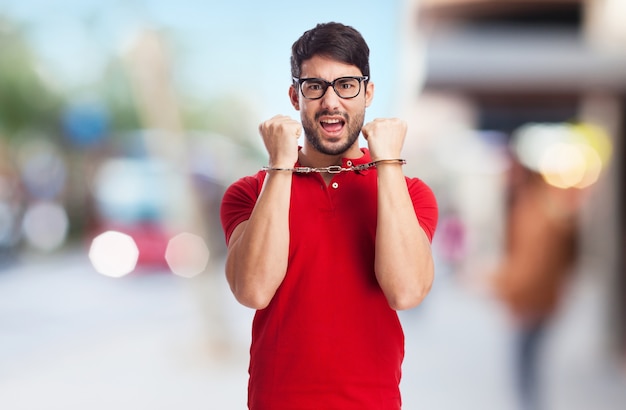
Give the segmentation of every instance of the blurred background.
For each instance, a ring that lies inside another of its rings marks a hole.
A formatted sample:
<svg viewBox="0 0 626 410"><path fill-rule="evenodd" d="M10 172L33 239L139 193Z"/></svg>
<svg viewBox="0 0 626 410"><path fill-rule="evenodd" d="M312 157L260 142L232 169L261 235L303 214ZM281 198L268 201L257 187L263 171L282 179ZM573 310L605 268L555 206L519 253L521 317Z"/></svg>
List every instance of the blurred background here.
<svg viewBox="0 0 626 410"><path fill-rule="evenodd" d="M394 115L408 120L409 132L404 150L406 174L421 178L433 188L440 205L440 222L433 244L437 277L431 294L420 307L400 314L406 331L406 356L402 384L405 409L623 409L626 402L626 263L625 176L626 137L626 2L617 0L429 0L320 1L307 5L279 0L222 2L141 0L98 2L87 0L0 0L0 409L245 409L250 322L253 312L235 303L223 276L225 247L219 219L219 204L226 186L267 163L257 124L278 113L299 117L288 101L290 44L318 22L339 21L356 27L370 44L372 77L377 94L365 120Z"/></svg>

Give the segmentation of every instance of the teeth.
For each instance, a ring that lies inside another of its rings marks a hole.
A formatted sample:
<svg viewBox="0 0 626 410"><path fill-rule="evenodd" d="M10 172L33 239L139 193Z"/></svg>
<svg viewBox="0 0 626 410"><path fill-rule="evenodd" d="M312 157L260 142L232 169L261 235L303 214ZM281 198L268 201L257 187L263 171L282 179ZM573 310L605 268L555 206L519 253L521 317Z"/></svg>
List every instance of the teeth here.
<svg viewBox="0 0 626 410"><path fill-rule="evenodd" d="M338 123L341 121L338 119L326 119L328 120L324 120L321 122L332 124Z"/></svg>

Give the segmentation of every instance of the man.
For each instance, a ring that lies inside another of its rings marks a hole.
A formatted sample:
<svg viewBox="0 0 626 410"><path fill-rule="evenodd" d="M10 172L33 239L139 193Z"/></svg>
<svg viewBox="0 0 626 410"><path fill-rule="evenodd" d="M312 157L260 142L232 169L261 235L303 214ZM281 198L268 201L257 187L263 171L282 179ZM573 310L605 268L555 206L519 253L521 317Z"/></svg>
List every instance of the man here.
<svg viewBox="0 0 626 410"><path fill-rule="evenodd" d="M279 114L258 127L269 155L269 165L255 175L238 180L225 192L220 213L228 247L226 276L237 301L256 310L252 332L248 405L251 410L356 409L401 409L399 386L404 349L404 335L396 311L417 306L430 290L434 274L430 246L437 219L437 205L431 190L421 181L404 177L400 155L406 132L406 123L396 119L377 119L363 126L365 111L372 101L375 85L369 81L369 48L357 30L338 23L326 23L305 32L292 46L291 66L293 82L289 89L290 102L301 115L301 122ZM359 148L358 139L361 131L369 148ZM303 130L305 139L302 148L297 143Z"/></svg>

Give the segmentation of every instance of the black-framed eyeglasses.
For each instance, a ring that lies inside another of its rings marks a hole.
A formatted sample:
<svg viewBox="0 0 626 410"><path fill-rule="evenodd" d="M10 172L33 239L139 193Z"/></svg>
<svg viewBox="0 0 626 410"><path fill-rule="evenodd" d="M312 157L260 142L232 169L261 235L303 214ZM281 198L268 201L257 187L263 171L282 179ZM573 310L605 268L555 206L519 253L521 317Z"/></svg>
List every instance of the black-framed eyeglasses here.
<svg viewBox="0 0 626 410"><path fill-rule="evenodd" d="M320 78L299 78L293 77L294 82L298 83L301 92L304 98L314 100L322 98L330 85L340 98L346 99L350 99L358 96L361 90L361 83L368 80L368 76L347 76L345 77L340 77L330 82Z"/></svg>

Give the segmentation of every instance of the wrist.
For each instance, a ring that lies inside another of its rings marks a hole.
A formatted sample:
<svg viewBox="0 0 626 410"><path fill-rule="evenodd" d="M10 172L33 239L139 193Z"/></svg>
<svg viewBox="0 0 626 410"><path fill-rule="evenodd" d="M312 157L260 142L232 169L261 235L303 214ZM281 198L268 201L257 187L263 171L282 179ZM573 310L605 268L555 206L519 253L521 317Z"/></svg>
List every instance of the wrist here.
<svg viewBox="0 0 626 410"><path fill-rule="evenodd" d="M372 161L373 164L377 167L381 166L382 165L404 165L406 164L406 160L401 158L389 158L387 159L377 159Z"/></svg>

